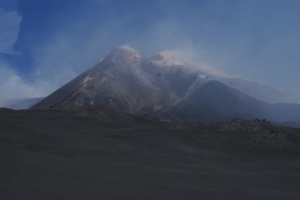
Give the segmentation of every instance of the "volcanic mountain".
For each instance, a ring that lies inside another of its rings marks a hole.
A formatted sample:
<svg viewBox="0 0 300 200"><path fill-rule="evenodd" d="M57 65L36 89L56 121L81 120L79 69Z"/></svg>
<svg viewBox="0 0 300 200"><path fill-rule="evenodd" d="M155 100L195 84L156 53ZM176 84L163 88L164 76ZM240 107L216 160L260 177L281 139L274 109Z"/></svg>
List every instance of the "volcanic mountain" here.
<svg viewBox="0 0 300 200"><path fill-rule="evenodd" d="M300 114L296 111L300 109L300 105L294 104L288 105L273 105L257 99L240 91L235 87L230 86L223 83L209 78L197 68L174 57L168 52L163 52L149 59L139 52L127 46L122 46L110 52L96 63L96 64L68 83L32 107L33 109L54 108L58 108L85 105L107 105L115 107L124 112L132 114L145 114L167 120L200 120L206 122L226 121L235 118L253 119L256 118L267 118L274 121L285 121L300 120ZM280 116L288 116L283 119Z"/></svg>
<svg viewBox="0 0 300 200"><path fill-rule="evenodd" d="M193 87L200 85L209 80L199 72L196 73L189 69L184 69L178 68L168 69L158 66L153 63L141 53L127 46L122 46L110 52L96 63L95 65L61 88L32 107L33 108L42 108L65 107L83 105L108 105L113 106L127 113L133 113L152 112L160 108L173 105L187 98Z"/></svg>

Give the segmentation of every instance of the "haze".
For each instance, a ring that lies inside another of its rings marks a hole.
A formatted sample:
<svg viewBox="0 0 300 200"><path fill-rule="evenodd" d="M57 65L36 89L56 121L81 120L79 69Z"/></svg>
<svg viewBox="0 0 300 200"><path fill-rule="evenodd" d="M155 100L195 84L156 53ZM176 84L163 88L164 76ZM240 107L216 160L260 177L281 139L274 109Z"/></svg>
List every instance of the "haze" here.
<svg viewBox="0 0 300 200"><path fill-rule="evenodd" d="M116 0L53 0L49 1L31 0L1 0L0 7L0 99L13 98L38 97L47 95L76 76L93 64L109 51L123 44L127 44L140 51L147 56L151 56L162 50L173 50L183 59L203 63L230 74L269 84L275 87L284 89L299 96L300 72L299 64L300 42L300 1L273 1L269 0L229 1L222 0L208 1L151 0L147 1L130 0L126 1Z"/></svg>

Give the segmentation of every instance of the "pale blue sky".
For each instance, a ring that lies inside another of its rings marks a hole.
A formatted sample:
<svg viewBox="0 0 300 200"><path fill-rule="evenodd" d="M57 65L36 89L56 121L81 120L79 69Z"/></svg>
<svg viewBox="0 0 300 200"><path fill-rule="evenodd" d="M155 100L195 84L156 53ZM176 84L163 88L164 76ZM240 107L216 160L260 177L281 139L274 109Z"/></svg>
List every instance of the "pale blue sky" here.
<svg viewBox="0 0 300 200"><path fill-rule="evenodd" d="M300 1L294 0L285 1L272 0L150 0L15 0L0 0L0 49L2 53L0 65L0 89L10 87L14 90L19 91L18 86L26 92L18 92L18 96L37 96L47 94L68 81L91 65L108 51L123 44L129 44L149 57L164 49L188 49L193 52L193 58L201 62L207 62L216 68L232 74L270 84L276 87L282 87L300 95L299 87L300 81L298 77L300 73ZM11 53L20 55L6 55ZM5 32L9 37L4 37Z"/></svg>

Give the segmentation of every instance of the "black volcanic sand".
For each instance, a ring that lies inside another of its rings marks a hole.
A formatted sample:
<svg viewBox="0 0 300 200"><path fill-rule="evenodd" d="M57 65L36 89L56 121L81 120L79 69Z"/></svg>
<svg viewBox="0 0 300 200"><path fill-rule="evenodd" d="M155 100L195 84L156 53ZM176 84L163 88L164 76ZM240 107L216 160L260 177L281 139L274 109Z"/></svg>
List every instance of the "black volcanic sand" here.
<svg viewBox="0 0 300 200"><path fill-rule="evenodd" d="M112 108L105 107L91 108L83 108L18 111L0 109L0 200L12 200L26 199L30 200L77 199L88 200L97 199L168 199L172 200L177 199L230 199L270 199L275 200L300 199L300 131L264 122L255 122L236 120L228 123L208 125L197 123L175 123L163 122L143 116L137 117L121 113Z"/></svg>

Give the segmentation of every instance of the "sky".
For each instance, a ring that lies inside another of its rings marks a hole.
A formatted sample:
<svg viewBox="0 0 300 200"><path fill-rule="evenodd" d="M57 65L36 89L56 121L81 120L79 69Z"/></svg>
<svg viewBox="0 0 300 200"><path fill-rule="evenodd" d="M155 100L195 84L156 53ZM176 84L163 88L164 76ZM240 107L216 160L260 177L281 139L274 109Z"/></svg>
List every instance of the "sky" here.
<svg viewBox="0 0 300 200"><path fill-rule="evenodd" d="M150 57L164 50L175 50L182 53L187 59L210 64L215 68L233 75L272 85L300 96L300 78L298 78L300 71L300 1L294 0L150 0L0 0L0 106L3 98L24 98L46 96L78 75L93 64L109 51L119 46L127 44Z"/></svg>

